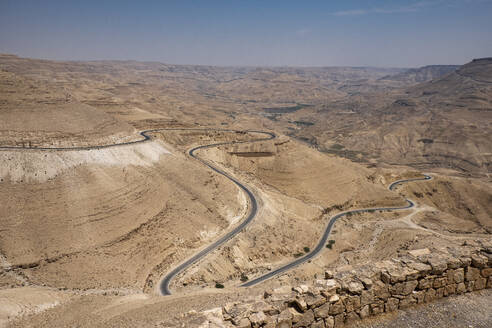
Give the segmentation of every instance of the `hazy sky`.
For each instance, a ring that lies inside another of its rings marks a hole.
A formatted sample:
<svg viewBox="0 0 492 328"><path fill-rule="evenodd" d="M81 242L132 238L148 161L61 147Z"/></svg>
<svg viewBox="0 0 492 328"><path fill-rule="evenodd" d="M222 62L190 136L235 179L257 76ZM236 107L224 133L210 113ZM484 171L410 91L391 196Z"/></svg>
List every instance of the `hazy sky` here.
<svg viewBox="0 0 492 328"><path fill-rule="evenodd" d="M307 0L257 1L214 0L191 1L143 1L67 0L61 1L39 0L34 1L12 0L0 0L0 52L38 58L80 60L103 59L129 59L180 64L232 65L351 66L415 67L430 64L462 64L474 58L492 56L492 0L356 1L311 1Z"/></svg>

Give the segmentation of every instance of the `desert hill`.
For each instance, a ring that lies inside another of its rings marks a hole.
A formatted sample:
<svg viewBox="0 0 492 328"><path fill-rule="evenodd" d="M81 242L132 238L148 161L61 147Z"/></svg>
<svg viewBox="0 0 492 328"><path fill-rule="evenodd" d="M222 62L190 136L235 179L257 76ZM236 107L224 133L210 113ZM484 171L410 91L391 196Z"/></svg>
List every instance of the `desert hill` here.
<svg viewBox="0 0 492 328"><path fill-rule="evenodd" d="M454 71L461 66L455 65L430 65L425 67L415 68L409 69L401 73L393 75L386 76L381 78L381 80L388 80L404 82L409 84L414 83L420 83L430 81L441 77Z"/></svg>
<svg viewBox="0 0 492 328"><path fill-rule="evenodd" d="M492 121L492 86L488 81L492 76L492 62L489 58L474 61L439 79L421 84L398 91L393 91L379 98L375 95L368 94L335 103L330 110L317 110L316 114L307 112L301 117L291 117L289 121L304 121L317 123L292 130L291 134L317 145L321 150L368 162L379 160L389 163L398 163L410 165L418 168L441 167L451 168L465 174L476 174L485 175L490 171L492 147L492 139L490 125Z"/></svg>
<svg viewBox="0 0 492 328"><path fill-rule="evenodd" d="M0 146L26 147L30 149L0 149L0 272L0 323L29 327L30 321L40 325L67 326L78 320L118 326L172 325L186 312L220 306L227 301L240 302L267 289L286 287L320 277L324 270L391 259L408 250L456 246L463 243L478 243L490 239L492 210L490 177L491 141L491 59L476 60L437 79L446 68L430 68L402 77L405 70L355 67L296 68L282 67L219 67L126 61L60 62L0 55ZM252 206L242 191L231 181L188 155L189 149L202 145L243 141L199 150L199 157L248 186L258 201L258 214L246 229L175 278L170 287L176 294L164 299L157 295L159 280L170 270L238 225ZM417 207L396 212L371 211L339 219L330 237L336 242L311 261L251 289L237 288L240 283L290 262L314 248L330 217L343 210L405 205L405 196L417 202ZM75 147L119 143L143 138L138 132L149 129L175 129L154 131L147 142L100 149L41 151L35 147ZM388 185L397 179L421 177L423 171L431 173L434 179L401 186L395 191L388 190ZM275 131L276 139L254 143L246 142L258 134L244 130ZM415 86L416 79L433 79ZM237 129L241 132L221 131L217 129Z"/></svg>

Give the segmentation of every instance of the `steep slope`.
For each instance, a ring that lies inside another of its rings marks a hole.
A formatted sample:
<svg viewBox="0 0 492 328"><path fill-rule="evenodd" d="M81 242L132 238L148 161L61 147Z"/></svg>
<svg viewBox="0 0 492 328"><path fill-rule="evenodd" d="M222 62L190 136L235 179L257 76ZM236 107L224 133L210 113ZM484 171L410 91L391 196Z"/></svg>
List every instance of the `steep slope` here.
<svg viewBox="0 0 492 328"><path fill-rule="evenodd" d="M420 169L431 168L450 168L464 174L486 175L491 171L492 149L492 82L492 59L479 59L467 64L455 71L437 80L428 82L386 95L361 97L354 107L354 100L347 99L334 105L332 109L308 113L304 112L302 118L291 117L291 120L316 122L318 123L299 128L291 134L315 144L321 150L362 161L394 163L411 165Z"/></svg>
<svg viewBox="0 0 492 328"><path fill-rule="evenodd" d="M455 65L430 65L418 68L414 68L394 75L389 75L382 78L380 80L396 81L411 84L421 83L437 79L458 69L461 66Z"/></svg>

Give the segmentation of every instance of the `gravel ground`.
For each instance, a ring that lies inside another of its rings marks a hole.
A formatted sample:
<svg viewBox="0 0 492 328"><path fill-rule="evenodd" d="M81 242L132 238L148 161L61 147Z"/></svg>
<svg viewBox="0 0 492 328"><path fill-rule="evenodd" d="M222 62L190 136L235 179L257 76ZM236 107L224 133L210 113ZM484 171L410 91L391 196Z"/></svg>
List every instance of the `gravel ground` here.
<svg viewBox="0 0 492 328"><path fill-rule="evenodd" d="M476 328L488 328L492 327L492 290L489 289L463 295L446 298L440 300L432 303L419 306L400 311L396 314L388 315L370 320L366 320L353 325L353 327L362 328L453 328L457 327Z"/></svg>

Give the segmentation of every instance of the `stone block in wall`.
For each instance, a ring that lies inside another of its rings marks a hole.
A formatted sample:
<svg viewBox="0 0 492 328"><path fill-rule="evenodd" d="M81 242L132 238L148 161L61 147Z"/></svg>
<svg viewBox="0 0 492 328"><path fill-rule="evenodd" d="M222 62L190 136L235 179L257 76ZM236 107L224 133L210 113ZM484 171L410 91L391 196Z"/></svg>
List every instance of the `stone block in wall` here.
<svg viewBox="0 0 492 328"><path fill-rule="evenodd" d="M395 283L394 285L390 285L388 286L388 290L390 294L390 295L394 296L395 295L401 295L403 290L403 283Z"/></svg>
<svg viewBox="0 0 492 328"><path fill-rule="evenodd" d="M400 300L396 298L390 298L386 301L385 306L385 312L392 312L397 310L400 302Z"/></svg>
<svg viewBox="0 0 492 328"><path fill-rule="evenodd" d="M418 273L418 278L423 277L430 273L432 269L432 268L430 265L422 263L423 262L412 262L414 261L406 263L406 264L409 268L417 271ZM412 280L414 279L409 279L409 277L407 274L407 280Z"/></svg>
<svg viewBox="0 0 492 328"><path fill-rule="evenodd" d="M404 298L405 299L400 300L399 304L399 308L403 309L415 304L417 304L417 300L411 295L409 295Z"/></svg>
<svg viewBox="0 0 492 328"><path fill-rule="evenodd" d="M298 322L302 319L302 313L298 312L296 309L292 308L291 308L286 309L290 312L290 315L292 323L294 324Z"/></svg>
<svg viewBox="0 0 492 328"><path fill-rule="evenodd" d="M266 323L267 321L267 316L263 313L265 312L260 311L252 314L248 318L251 323L251 327L255 328L260 327Z"/></svg>
<svg viewBox="0 0 492 328"><path fill-rule="evenodd" d="M333 316L329 316L324 319L324 320L326 328L334 328L335 324L335 321Z"/></svg>
<svg viewBox="0 0 492 328"><path fill-rule="evenodd" d="M266 314L271 315L278 314L280 311L278 309L274 308L272 304L263 301L259 301L252 304L251 303L250 310L252 312L258 312L262 311L263 312Z"/></svg>
<svg viewBox="0 0 492 328"><path fill-rule="evenodd" d="M372 315L376 315L382 313L384 310L384 304L385 304L382 300L378 300L377 302L370 304L370 311Z"/></svg>
<svg viewBox="0 0 492 328"><path fill-rule="evenodd" d="M359 310L361 306L360 297L357 295L350 295L342 298L343 304L344 302L346 312L351 312L357 310Z"/></svg>
<svg viewBox="0 0 492 328"><path fill-rule="evenodd" d="M469 292L473 292L471 291L475 290L475 281L473 280L471 281L469 281L465 282L466 287L466 291Z"/></svg>
<svg viewBox="0 0 492 328"><path fill-rule="evenodd" d="M277 317L277 327L280 328L288 328L292 327L292 320L293 316L290 310L288 309L284 309Z"/></svg>
<svg viewBox="0 0 492 328"><path fill-rule="evenodd" d="M455 283L454 282L454 277L455 269L448 269L444 274L445 278L446 277L448 285L449 284Z"/></svg>
<svg viewBox="0 0 492 328"><path fill-rule="evenodd" d="M269 316L267 314L267 318L266 323L261 327L264 328L277 328L276 319L277 321L277 315Z"/></svg>
<svg viewBox="0 0 492 328"><path fill-rule="evenodd" d="M359 281L353 281L349 282L347 287L348 291L352 294L356 294L360 295L362 291L363 289L364 291L364 285Z"/></svg>
<svg viewBox="0 0 492 328"><path fill-rule="evenodd" d="M388 288L388 285L384 283L381 281L377 281L372 288L373 293L374 297L384 300L391 296L390 295Z"/></svg>
<svg viewBox="0 0 492 328"><path fill-rule="evenodd" d="M482 253L483 256L487 257L488 260L487 265L488 267L492 267L492 253Z"/></svg>
<svg viewBox="0 0 492 328"><path fill-rule="evenodd" d="M445 277L436 277L438 278L434 279L433 285L432 287L436 289L438 288L445 287L443 286L447 285L447 278Z"/></svg>
<svg viewBox="0 0 492 328"><path fill-rule="evenodd" d="M457 294L461 294L465 292L466 292L466 286L464 282L460 282L462 283L458 283L456 287L456 292Z"/></svg>
<svg viewBox="0 0 492 328"><path fill-rule="evenodd" d="M300 296L296 296L294 299L289 302L289 306L296 308L299 312L303 312L307 310L307 304L305 300L301 297Z"/></svg>
<svg viewBox="0 0 492 328"><path fill-rule="evenodd" d="M395 268L388 270L388 271L390 278L390 283L394 284L392 283L402 282L406 280L407 273L404 267L397 267Z"/></svg>
<svg viewBox="0 0 492 328"><path fill-rule="evenodd" d="M492 268L486 268L481 270L481 275L486 278L489 278L487 277L492 276Z"/></svg>
<svg viewBox="0 0 492 328"><path fill-rule="evenodd" d="M407 281L403 283L402 295L408 295L412 293L414 291L418 284L418 281L416 280L410 280L412 281Z"/></svg>
<svg viewBox="0 0 492 328"><path fill-rule="evenodd" d="M427 261L427 262L432 268L431 274L442 274L446 269L447 271L447 261L444 259L438 256L431 256Z"/></svg>
<svg viewBox="0 0 492 328"><path fill-rule="evenodd" d="M474 290L480 290L485 288L487 283L487 279L482 277L479 277L475 282Z"/></svg>
<svg viewBox="0 0 492 328"><path fill-rule="evenodd" d="M363 319L369 316L370 314L370 307L369 305L365 305L360 309L359 314L361 318L362 319Z"/></svg>
<svg viewBox="0 0 492 328"><path fill-rule="evenodd" d="M492 288L492 276L489 276L487 282L486 288Z"/></svg>
<svg viewBox="0 0 492 328"><path fill-rule="evenodd" d="M347 312L345 316L345 323L349 324L360 320L360 318L358 314L354 311L350 311L352 312Z"/></svg>
<svg viewBox="0 0 492 328"><path fill-rule="evenodd" d="M361 294L361 306L364 306L369 304L373 302L374 298L373 290L363 290Z"/></svg>
<svg viewBox="0 0 492 328"><path fill-rule="evenodd" d="M241 328L251 328L251 323L248 318L242 318L240 321L235 324L236 327Z"/></svg>
<svg viewBox="0 0 492 328"><path fill-rule="evenodd" d="M464 270L463 268L459 268L459 269L454 270L453 279L454 283L459 283L464 282Z"/></svg>
<svg viewBox="0 0 492 328"><path fill-rule="evenodd" d="M423 290L430 288L434 285L433 284L435 276L428 276L424 278L420 280L419 279L418 285L418 289Z"/></svg>
<svg viewBox="0 0 492 328"><path fill-rule="evenodd" d="M465 281L473 281L477 279L480 275L480 270L477 268L473 268L475 267L467 266L465 272Z"/></svg>
<svg viewBox="0 0 492 328"><path fill-rule="evenodd" d="M334 279L329 279L327 280L316 280L316 285L322 287L323 289L322 294L332 294L336 292L341 287L339 282Z"/></svg>
<svg viewBox="0 0 492 328"><path fill-rule="evenodd" d="M335 295L331 295L328 300L328 302L332 304L338 302L340 300L340 296L337 294L333 294Z"/></svg>
<svg viewBox="0 0 492 328"><path fill-rule="evenodd" d="M478 268L482 269L487 267L488 259L488 258L479 254L473 254L471 258L472 262L472 266Z"/></svg>
<svg viewBox="0 0 492 328"><path fill-rule="evenodd" d="M342 314L335 315L334 318L334 326L335 328L342 327L344 325L345 317L344 313L340 313Z"/></svg>
<svg viewBox="0 0 492 328"><path fill-rule="evenodd" d="M315 321L314 312L311 310L307 310L306 312L302 314L301 318L294 324L293 325L294 328L301 327L308 327Z"/></svg>
<svg viewBox="0 0 492 328"><path fill-rule="evenodd" d="M309 290L309 286L304 284L297 286L291 289L294 291L299 294L304 294L308 292Z"/></svg>
<svg viewBox="0 0 492 328"><path fill-rule="evenodd" d="M436 298L440 298L444 297L445 289L444 287L440 287L442 288L437 288L436 291Z"/></svg>
<svg viewBox="0 0 492 328"><path fill-rule="evenodd" d="M361 282L354 279L345 279L341 281L341 291L344 292L357 293L355 292L359 291L359 294L364 288L364 287Z"/></svg>
<svg viewBox="0 0 492 328"><path fill-rule="evenodd" d="M330 304L328 303L326 303L321 306L317 308L314 309L315 318L325 318L329 316Z"/></svg>
<svg viewBox="0 0 492 328"><path fill-rule="evenodd" d="M423 248L425 249L410 250L407 252L411 255L416 258L423 256L428 255L431 253L429 249L427 248Z"/></svg>
<svg viewBox="0 0 492 328"><path fill-rule="evenodd" d="M467 256L463 256L459 258L459 259L461 263L461 267L466 267L470 266L472 261L471 258L472 257Z"/></svg>
<svg viewBox="0 0 492 328"><path fill-rule="evenodd" d="M311 324L310 328L324 328L326 327L325 324L324 320L318 320L320 321L316 321Z"/></svg>
<svg viewBox="0 0 492 328"><path fill-rule="evenodd" d="M418 304L424 303L425 299L425 296L426 292L424 291L414 291L413 294L414 298L416 299Z"/></svg>
<svg viewBox="0 0 492 328"><path fill-rule="evenodd" d="M330 305L329 314L332 315L337 315L344 312L345 308L343 302L340 300Z"/></svg>
<svg viewBox="0 0 492 328"><path fill-rule="evenodd" d="M250 304L234 304L228 303L230 304L226 304L222 310L223 312L223 316L225 312L229 317L230 317L232 322L237 325L242 319L247 317L251 314L250 308Z"/></svg>
<svg viewBox="0 0 492 328"><path fill-rule="evenodd" d="M460 268L462 264L459 258L452 256L446 259L448 268L451 269L455 269Z"/></svg>
<svg viewBox="0 0 492 328"><path fill-rule="evenodd" d="M304 297L306 303L309 309L310 308L316 308L326 303L326 301L327 301L325 297L321 295L308 295Z"/></svg>
<svg viewBox="0 0 492 328"><path fill-rule="evenodd" d="M427 303L432 301L436 299L436 290L432 288L429 288L426 292L425 294L424 301Z"/></svg>
<svg viewBox="0 0 492 328"><path fill-rule="evenodd" d="M373 280L371 278L362 276L363 277L359 277L359 279L362 283L366 289L370 289L373 285Z"/></svg>
<svg viewBox="0 0 492 328"><path fill-rule="evenodd" d="M445 291L444 296L447 296L452 295L456 293L456 286L458 285L454 284L450 284L446 286L445 287Z"/></svg>

